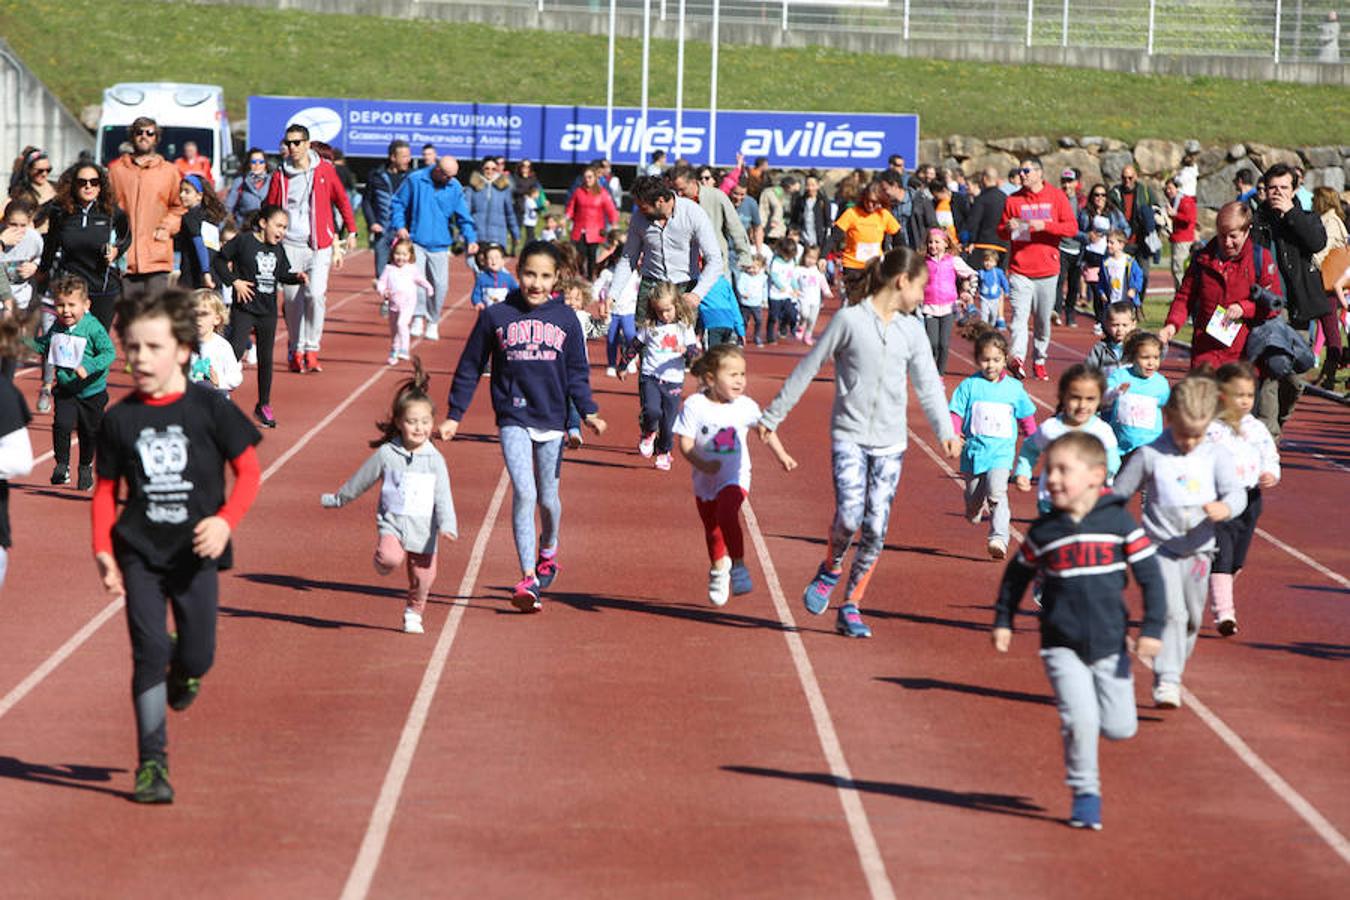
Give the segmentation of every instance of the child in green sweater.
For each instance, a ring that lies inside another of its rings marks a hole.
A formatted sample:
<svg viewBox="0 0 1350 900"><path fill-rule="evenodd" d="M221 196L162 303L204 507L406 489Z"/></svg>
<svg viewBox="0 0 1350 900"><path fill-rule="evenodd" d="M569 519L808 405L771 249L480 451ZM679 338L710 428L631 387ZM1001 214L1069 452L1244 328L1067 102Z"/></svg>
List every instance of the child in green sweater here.
<svg viewBox="0 0 1350 900"><path fill-rule="evenodd" d="M115 348L108 334L96 317L89 315L91 303L85 282L75 275L56 279L51 288L56 312L55 322L45 334L27 343L55 367L54 405L52 431L55 466L50 480L53 485L69 484L71 480L69 467L71 432L77 430L79 438L79 464L77 488L83 492L92 488L96 437L108 401L107 374L115 358Z"/></svg>

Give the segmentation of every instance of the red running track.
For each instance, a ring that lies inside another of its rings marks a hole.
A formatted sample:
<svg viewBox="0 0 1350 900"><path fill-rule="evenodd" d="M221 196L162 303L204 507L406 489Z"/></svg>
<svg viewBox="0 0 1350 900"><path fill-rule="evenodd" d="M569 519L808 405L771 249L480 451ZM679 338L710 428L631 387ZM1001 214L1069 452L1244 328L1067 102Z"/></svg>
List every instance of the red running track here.
<svg viewBox="0 0 1350 900"><path fill-rule="evenodd" d="M447 452L462 535L443 549L425 637L400 634L400 584L371 571L373 494L347 510L324 511L316 501L358 466L395 383L369 284L368 256L334 279L322 376L278 375L274 403L281 426L259 448L268 481L236 538L237 569L223 579L219 656L198 703L169 722L175 805L147 810L127 801L134 761L127 641L120 615L99 592L87 547L86 499L45 485L49 463L14 491L15 550L0 615L0 891L3 896L399 897L426 894L463 897L1332 896L1350 893L1349 682L1341 671L1350 657L1350 554L1337 531L1350 457L1345 408L1309 398L1298 408L1285 453L1285 482L1267 498L1263 538L1238 586L1242 633L1227 641L1206 630L1186 684L1245 750L1242 757L1190 706L1165 715L1147 707L1147 672L1139 673L1142 725L1136 740L1102 746L1106 831L1092 835L1069 830L1056 716L1039 663L1033 618L1024 616L1011 655L995 656L986 635L1001 565L984 558L983 531L961 518L959 489L918 442L933 443L918 410L887 547L864 608L877 637L851 643L802 610L796 596L815 568L832 508L827 434L832 385L822 376L780 432L802 468L786 475L758 447L751 509L760 536L751 563L757 590L718 611L705 602L706 557L683 462L664 475L636 454L635 387L594 375L609 433L566 458L560 576L540 616L519 616L504 599L516 576L499 452L484 390ZM750 353L751 395L766 403L801 352L796 345ZM441 343L422 345L440 395L472 318L462 306L449 314ZM1058 330L1051 372L1082 356L1092 337L1084 328ZM1033 510L1029 494L1013 498L1020 528ZM949 388L969 369L960 347ZM1050 385L1029 384L1037 398L1053 404ZM49 441L40 418L33 433L40 453ZM252 406L251 378L235 399Z"/></svg>

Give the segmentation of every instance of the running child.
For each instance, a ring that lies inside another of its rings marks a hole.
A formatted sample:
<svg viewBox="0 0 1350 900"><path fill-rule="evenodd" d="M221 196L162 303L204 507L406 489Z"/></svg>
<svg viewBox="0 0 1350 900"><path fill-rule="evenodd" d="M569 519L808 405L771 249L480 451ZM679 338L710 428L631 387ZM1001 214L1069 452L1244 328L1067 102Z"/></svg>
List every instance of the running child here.
<svg viewBox="0 0 1350 900"><path fill-rule="evenodd" d="M1010 293L1010 284L1006 274L999 266L999 255L996 251L986 250L981 255L981 267L978 273L979 317L988 324L1002 330L1006 326L1003 315L1004 305Z"/></svg>
<svg viewBox="0 0 1350 900"><path fill-rule="evenodd" d="M1128 301L1118 301L1107 306L1104 313L1105 327L1103 336L1090 350L1085 359L1085 364L1100 371L1108 378L1118 369L1125 365L1124 351L1125 341L1138 329L1138 312L1134 304Z"/></svg>
<svg viewBox="0 0 1350 900"><path fill-rule="evenodd" d="M799 311L799 323L795 334L796 338L810 346L814 344L814 330L823 305L823 297L833 297L826 271L826 262L821 258L819 246L811 246L804 249L800 265L794 269L793 286L797 296Z"/></svg>
<svg viewBox="0 0 1350 900"><path fill-rule="evenodd" d="M394 366L401 360L407 360L409 356L411 325L417 305L419 287L429 295L434 294L434 290L417 265L415 247L410 239L398 238L391 247L390 261L377 280L376 290L387 305L391 342L387 365Z"/></svg>
<svg viewBox="0 0 1350 900"><path fill-rule="evenodd" d="M846 584L845 602L838 610L836 631L849 637L866 638L872 635L858 608L883 547L907 441L906 421L907 387L911 381L929 423L949 459L959 456L961 443L946 412L946 397L922 325L916 315L929 273L923 256L904 247L870 258L860 274L849 279L848 305L835 315L817 343L797 365L759 421L762 436L777 430L828 359L834 363L836 391L831 418L832 464L836 509L829 536L827 555L803 593L803 603L810 614L821 615L828 609L831 593L843 574L843 561L856 534L862 532Z"/></svg>
<svg viewBox="0 0 1350 900"><path fill-rule="evenodd" d="M1008 480L1014 466L1018 431L1026 439L1036 432L1035 407L1021 382L1007 372L1008 344L1002 333L980 321L972 324L975 361L979 371L963 381L954 391L949 408L953 429L965 438L959 466L965 480L965 514L972 524L978 524L987 513L990 519L987 550L991 558L998 560L1007 557L1011 518L1007 490Z"/></svg>
<svg viewBox="0 0 1350 900"><path fill-rule="evenodd" d="M1205 440L1207 430L1218 413L1220 401L1218 383L1209 375L1190 375L1172 391L1163 411L1166 429L1156 441L1138 448L1124 463L1112 489L1124 499L1143 489L1143 525L1150 539L1156 544L1167 597L1166 623L1162 635L1162 646L1154 670L1153 700L1158 708L1175 709L1181 705L1181 683L1186 661L1193 652L1203 616L1216 544L1216 525L1244 513L1247 493L1238 477L1233 457L1223 445Z"/></svg>
<svg viewBox="0 0 1350 900"><path fill-rule="evenodd" d="M1028 583L1039 578L1044 584L1040 615L1041 657L1059 709L1067 783L1072 793L1069 826L1100 831L1102 802L1098 757L1099 734L1110 740L1130 739L1138 730L1132 673L1127 653L1128 613L1123 597L1128 567L1143 590L1144 610L1136 651L1142 661L1159 656L1167 603L1155 547L1127 510L1125 499L1102 491L1108 477L1106 449L1092 433L1072 429L1051 442L1046 450L1046 481L1053 509L1038 518L1006 569L997 598L992 641L997 652L1006 653L1011 645L1014 618ZM1091 557L1093 565L1083 565L1081 560Z"/></svg>
<svg viewBox="0 0 1350 900"><path fill-rule="evenodd" d="M761 324L768 298L768 277L764 270L764 263L757 257L751 257L747 262L745 268L737 271L735 277L736 291L739 297L744 327L756 346L763 346Z"/></svg>
<svg viewBox="0 0 1350 900"><path fill-rule="evenodd" d="M1101 274L1098 280L1092 287L1098 294L1095 303L1102 308L1118 302L1128 302L1137 309L1142 309L1146 275L1143 268L1125 250L1127 239L1123 231L1112 229L1106 239L1107 253L1102 263Z"/></svg>
<svg viewBox="0 0 1350 900"><path fill-rule="evenodd" d="M94 486L93 468L97 436L107 402L107 375L116 353L113 343L98 319L90 314L91 304L86 283L77 276L61 276L52 283L50 291L54 300L55 320L45 334L26 343L55 367L55 382L53 390L54 408L52 425L54 466L50 481L54 485L70 484L70 444L72 432L77 432L79 440L79 464L77 490L86 491Z"/></svg>
<svg viewBox="0 0 1350 900"><path fill-rule="evenodd" d="M641 437L637 448L643 457L651 458L655 451L655 469L670 471L674 421L679 410L687 363L698 355L698 340L694 330L695 313L684 302L682 290L674 284L664 281L656 287L649 296L646 312L649 318L640 325L636 339L628 346L620 360L620 379L631 357L641 354L641 372L639 386Z"/></svg>
<svg viewBox="0 0 1350 900"><path fill-rule="evenodd" d="M1113 429L1097 415L1106 390L1106 378L1100 371L1083 364L1074 364L1061 375L1058 385L1058 406L1056 414L1042 422L1036 432L1022 442L1014 471L1015 483L1019 491L1026 492L1031 490L1031 476L1045 449L1059 437L1070 432L1081 431L1092 435L1102 442L1105 453L1106 483L1110 484L1120 467L1121 462L1118 444ZM1046 480L1046 471L1043 467L1038 484L1038 513L1043 515L1051 512L1052 506Z"/></svg>
<svg viewBox="0 0 1350 900"><path fill-rule="evenodd" d="M221 248L220 226L229 217L209 181L196 174L189 174L179 184L179 197L185 209L180 226L174 237L174 244L180 258L179 284L188 288L214 288L214 257Z"/></svg>
<svg viewBox="0 0 1350 900"><path fill-rule="evenodd" d="M0 588L2 588L7 570L9 553L12 544L9 511L9 479L30 475L34 463L31 442L27 429L32 416L22 395L8 378L0 378ZM15 318L0 319L0 359L14 360L20 352L20 325Z"/></svg>
<svg viewBox="0 0 1350 900"><path fill-rule="evenodd" d="M459 358L450 393L448 417L438 428L441 440L453 440L483 373L491 364L490 392L503 455L513 486L513 531L522 577L513 589L512 602L522 613L541 610L540 591L551 585L560 568L557 561L561 510L559 491L562 443L567 419L567 401L571 399L594 434L602 434L606 427L591 396L585 341L574 313L552 297L562 255L553 243L534 241L525 246L517 260L521 289L481 312ZM535 506L540 510L541 535L535 534Z"/></svg>
<svg viewBox="0 0 1350 900"><path fill-rule="evenodd" d="M254 417L264 427L275 428L277 424L270 402L278 315L278 293L280 284L306 284L307 273L291 271L282 243L290 218L284 208L268 204L259 209L251 227L239 233L234 239L223 246L215 261L214 270L221 283L232 288L234 295L229 336L236 358L243 358L249 349L251 337L257 360L257 401L253 411Z"/></svg>
<svg viewBox="0 0 1350 900"><path fill-rule="evenodd" d="M194 383L205 383L228 396L241 385L243 378L242 363L235 355L232 345L222 335L229 319L229 311L216 291L208 289L200 289L192 292L190 298L195 308L198 342L198 349L193 352L189 363L188 380Z"/></svg>
<svg viewBox="0 0 1350 900"><path fill-rule="evenodd" d="M510 292L519 289L519 284L511 273L505 269L504 250L500 245L493 243L480 248L477 258L478 268L471 296L471 302L475 309L480 309L487 305L502 302Z"/></svg>
<svg viewBox="0 0 1350 900"><path fill-rule="evenodd" d="M1163 432L1163 407L1168 403L1171 391L1168 380L1159 372L1164 345L1156 335L1145 332L1135 332L1124 342L1123 359L1129 365L1117 369L1108 377L1107 418L1115 432L1123 461L1135 450L1156 440Z"/></svg>
<svg viewBox="0 0 1350 900"><path fill-rule="evenodd" d="M453 540L457 537L457 524L447 467L441 453L430 444L434 429L434 404L428 392L429 380L418 358L413 360L413 376L397 388L388 420L377 423L381 436L369 443L376 451L336 493L323 493L320 503L326 508L338 508L353 502L378 481L382 484L376 516L377 540L373 562L377 573L387 575L405 566L409 585L403 613L403 632L422 635L425 606L436 574L437 534Z"/></svg>
<svg viewBox="0 0 1350 900"><path fill-rule="evenodd" d="M1281 473L1278 449L1268 429L1252 415L1258 376L1253 366L1245 360L1222 365L1216 374L1224 407L1207 432L1206 440L1225 446L1234 459L1238 479L1246 491L1246 507L1241 513L1215 526L1216 553L1209 581L1209 599L1219 634L1227 638L1238 632L1233 590L1237 574L1242 570L1262 509L1262 490L1273 487L1280 481Z"/></svg>
<svg viewBox="0 0 1350 900"><path fill-rule="evenodd" d="M946 231L940 228L929 229L926 242L928 275L921 310L924 326L939 374L945 374L953 322L960 292L959 280L975 276L975 272L960 257L953 254L951 239Z"/></svg>
<svg viewBox="0 0 1350 900"><path fill-rule="evenodd" d="M110 408L98 436L98 480L92 504L93 550L104 588L112 596L124 596L133 654L133 692L139 759L133 798L140 803L171 803L174 796L168 777L165 706L182 711L193 702L214 659L219 570L231 566L230 538L257 495L261 477L255 448L262 437L238 408L217 391L187 382L186 369L197 338L194 307L186 291L168 290L118 304L117 328L136 389ZM166 628L165 600L172 606L176 641ZM235 477L226 500L224 470L227 462ZM116 495L124 482L126 500L119 516Z"/></svg>
<svg viewBox="0 0 1350 900"><path fill-rule="evenodd" d="M615 241L617 249L603 258L598 264L602 267L593 285L594 294L608 312L609 323L606 338L607 377L617 377L616 365L621 349L631 343L636 336L636 323L635 318L640 278L629 278L621 294L616 296L611 291L616 266L622 255L622 242L616 232L612 230L611 239Z"/></svg>
<svg viewBox="0 0 1350 900"><path fill-rule="evenodd" d="M697 508L704 527L710 562L708 597L712 606L725 606L731 594L742 595L754 590L751 576L744 562L744 541L739 518L740 509L748 495L751 477L751 461L746 442L747 430L762 418L759 406L745 394L746 364L743 350L735 344L725 343L714 345L694 363L693 372L702 389L685 399L673 430L680 436L680 451L690 465ZM786 472L796 468L796 461L786 452L776 434L770 431L760 434Z"/></svg>
<svg viewBox="0 0 1350 900"><path fill-rule="evenodd" d="M768 310L766 343L775 344L781 334L784 338L795 331L797 317L795 303L795 289L793 285L796 245L790 239L784 238L776 243L767 267L768 283Z"/></svg>

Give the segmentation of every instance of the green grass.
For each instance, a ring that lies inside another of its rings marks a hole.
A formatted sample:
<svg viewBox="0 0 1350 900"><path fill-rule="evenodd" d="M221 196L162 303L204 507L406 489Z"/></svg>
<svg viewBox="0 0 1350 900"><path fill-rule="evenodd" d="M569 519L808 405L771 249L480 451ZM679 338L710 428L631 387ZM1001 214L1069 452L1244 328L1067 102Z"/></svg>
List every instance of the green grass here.
<svg viewBox="0 0 1350 900"><path fill-rule="evenodd" d="M121 81L160 80L218 83L224 86L232 117L241 117L249 94L281 94L429 100L603 105L605 74L605 38L554 32L513 31L486 26L132 0L0 0L0 31L37 75L73 110L100 102L102 88ZM1003 66L855 54L822 48L782 49L724 46L721 55L721 108L919 113L924 135L968 134L986 138L1019 135L1103 135L1130 141L1146 137L1270 143L1285 146L1341 143L1350 113L1350 91L1333 87L1135 75L1043 66ZM641 42L621 39L618 43L616 102L637 106L640 89ZM651 104L673 106L675 45L671 42L653 42ZM685 102L700 108L708 101L708 44L687 45Z"/></svg>

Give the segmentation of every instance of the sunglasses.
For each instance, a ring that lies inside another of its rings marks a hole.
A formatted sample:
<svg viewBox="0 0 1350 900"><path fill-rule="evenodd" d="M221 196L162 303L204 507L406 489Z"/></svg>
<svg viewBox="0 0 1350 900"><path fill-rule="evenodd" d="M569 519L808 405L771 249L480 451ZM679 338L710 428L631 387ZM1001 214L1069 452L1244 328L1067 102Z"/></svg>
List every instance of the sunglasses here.
<svg viewBox="0 0 1350 900"><path fill-rule="evenodd" d="M700 176L700 181L711 182L715 180L713 175L708 174Z"/></svg>
<svg viewBox="0 0 1350 900"><path fill-rule="evenodd" d="M1037 168L1024 166L1019 169L1020 173L1024 175L1032 173L1039 170L1035 169Z"/></svg>
<svg viewBox="0 0 1350 900"><path fill-rule="evenodd" d="M255 158L249 160L249 165L266 165L266 159L262 158Z"/></svg>
<svg viewBox="0 0 1350 900"><path fill-rule="evenodd" d="M1105 198L1107 195L1103 192L1094 192L1090 194L1090 198Z"/></svg>
<svg viewBox="0 0 1350 900"><path fill-rule="evenodd" d="M76 186L81 188L88 187L101 187L101 178L75 178L74 183Z"/></svg>
<svg viewBox="0 0 1350 900"><path fill-rule="evenodd" d="M306 139L283 139L283 145L290 147L296 147L308 142Z"/></svg>
<svg viewBox="0 0 1350 900"><path fill-rule="evenodd" d="M140 128L133 131L133 136L146 136L153 137L157 135L156 129L152 128Z"/></svg>
<svg viewBox="0 0 1350 900"><path fill-rule="evenodd" d="M49 167L46 167L44 168L34 168L31 173L35 175L40 174L50 174L53 168Z"/></svg>

